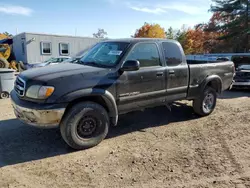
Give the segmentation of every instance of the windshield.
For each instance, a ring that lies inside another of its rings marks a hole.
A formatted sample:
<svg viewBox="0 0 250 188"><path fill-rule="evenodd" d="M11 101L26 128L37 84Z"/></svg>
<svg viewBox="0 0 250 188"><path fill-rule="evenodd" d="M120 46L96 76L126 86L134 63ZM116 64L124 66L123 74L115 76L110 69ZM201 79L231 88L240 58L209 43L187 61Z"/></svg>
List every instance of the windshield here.
<svg viewBox="0 0 250 188"><path fill-rule="evenodd" d="M85 49L79 52L74 56L76 57L82 57L84 55L88 52L89 48L88 48L86 49Z"/></svg>
<svg viewBox="0 0 250 188"><path fill-rule="evenodd" d="M130 43L122 42L104 42L96 45L89 50L87 54L86 54L81 58L80 63L84 64L85 65L95 66L106 67L114 67L118 62L120 57L122 56L129 44Z"/></svg>
<svg viewBox="0 0 250 188"><path fill-rule="evenodd" d="M80 52L74 57L69 58L63 61L63 63L79 63L79 61L82 57L83 59L83 56L87 54L88 50L89 49L86 49Z"/></svg>
<svg viewBox="0 0 250 188"><path fill-rule="evenodd" d="M245 55L247 56L234 56L233 55L232 60L236 66L237 67L241 66L242 65L246 65L250 64L250 56L249 56Z"/></svg>
<svg viewBox="0 0 250 188"><path fill-rule="evenodd" d="M241 65L237 68L240 70L250 70L250 65Z"/></svg>

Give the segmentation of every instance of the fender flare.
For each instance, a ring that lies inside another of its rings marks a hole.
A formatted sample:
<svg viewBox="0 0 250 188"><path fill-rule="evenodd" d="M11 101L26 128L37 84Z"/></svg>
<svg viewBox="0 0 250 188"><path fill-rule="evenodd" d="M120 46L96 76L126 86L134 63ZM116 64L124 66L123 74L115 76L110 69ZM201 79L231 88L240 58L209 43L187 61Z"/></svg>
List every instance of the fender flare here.
<svg viewBox="0 0 250 188"><path fill-rule="evenodd" d="M217 93L219 93L219 95L222 91L222 79L217 75L213 75L209 76L202 82L201 87L201 91L204 91L205 87L207 86L209 82L214 81L216 81L217 85L217 90L218 88Z"/></svg>
<svg viewBox="0 0 250 188"><path fill-rule="evenodd" d="M118 110L115 99L112 94L108 91L103 89L92 88L90 89L83 89L72 92L65 95L61 97L60 98L57 102L60 103L65 102L65 101L69 103L73 102L75 100L80 99L86 97L93 97L97 96L102 97L102 98L105 102L109 111L109 117L110 115L112 125L116 126L118 121Z"/></svg>

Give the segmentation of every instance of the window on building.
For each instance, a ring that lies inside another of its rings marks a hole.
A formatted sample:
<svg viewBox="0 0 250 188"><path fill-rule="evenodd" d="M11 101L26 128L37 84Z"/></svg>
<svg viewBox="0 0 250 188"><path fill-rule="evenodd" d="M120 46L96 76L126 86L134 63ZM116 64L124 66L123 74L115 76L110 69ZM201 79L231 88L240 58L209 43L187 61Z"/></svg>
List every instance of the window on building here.
<svg viewBox="0 0 250 188"><path fill-rule="evenodd" d="M175 44L171 42L163 42L162 45L163 45L164 53L167 65L170 66L177 66L182 63L182 54L179 47Z"/></svg>
<svg viewBox="0 0 250 188"><path fill-rule="evenodd" d="M42 55L43 54L51 54L51 50L52 52L51 47L51 42L41 42Z"/></svg>
<svg viewBox="0 0 250 188"><path fill-rule="evenodd" d="M69 55L69 44L65 43L60 43L60 55Z"/></svg>
<svg viewBox="0 0 250 188"><path fill-rule="evenodd" d="M156 44L152 43L140 43L135 46L129 54L127 58L125 59L130 60L138 60L140 63L140 67L148 67L157 66L161 66L161 63L159 53Z"/></svg>

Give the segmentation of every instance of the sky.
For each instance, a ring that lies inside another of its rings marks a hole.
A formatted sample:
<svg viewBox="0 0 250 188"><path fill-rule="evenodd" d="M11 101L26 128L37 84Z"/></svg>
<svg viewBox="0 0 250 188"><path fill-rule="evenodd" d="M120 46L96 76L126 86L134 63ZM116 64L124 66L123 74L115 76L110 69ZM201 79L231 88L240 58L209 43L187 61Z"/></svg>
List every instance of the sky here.
<svg viewBox="0 0 250 188"><path fill-rule="evenodd" d="M45 33L49 34L72 35L92 37L93 33L97 32L98 28L103 28L108 34L108 38L127 38L134 34L136 30L144 24L144 22L159 24L166 29L171 26L175 29L181 28L184 23L186 27L191 27L199 23L207 22L212 15L208 11L211 4L211 0L140 0L70 0L45 0L41 1L35 0L0 0L0 33L6 31L14 35L17 33L26 32Z"/></svg>

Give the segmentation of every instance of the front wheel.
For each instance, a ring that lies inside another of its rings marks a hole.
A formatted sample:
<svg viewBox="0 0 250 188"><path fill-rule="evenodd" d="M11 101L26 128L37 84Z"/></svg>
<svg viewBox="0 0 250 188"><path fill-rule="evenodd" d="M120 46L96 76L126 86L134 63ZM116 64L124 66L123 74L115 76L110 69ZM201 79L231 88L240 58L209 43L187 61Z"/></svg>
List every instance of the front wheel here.
<svg viewBox="0 0 250 188"><path fill-rule="evenodd" d="M66 143L71 147L78 150L82 149L86 149L97 145L107 136L109 128L110 123L108 114L104 107L96 103L92 102L83 102L73 106L67 113L60 124L60 128L61 134Z"/></svg>
<svg viewBox="0 0 250 188"><path fill-rule="evenodd" d="M206 116L210 114L214 111L216 105L217 97L216 91L212 88L211 87L207 87L198 99L195 99L193 102L193 108L196 114L203 116Z"/></svg>

